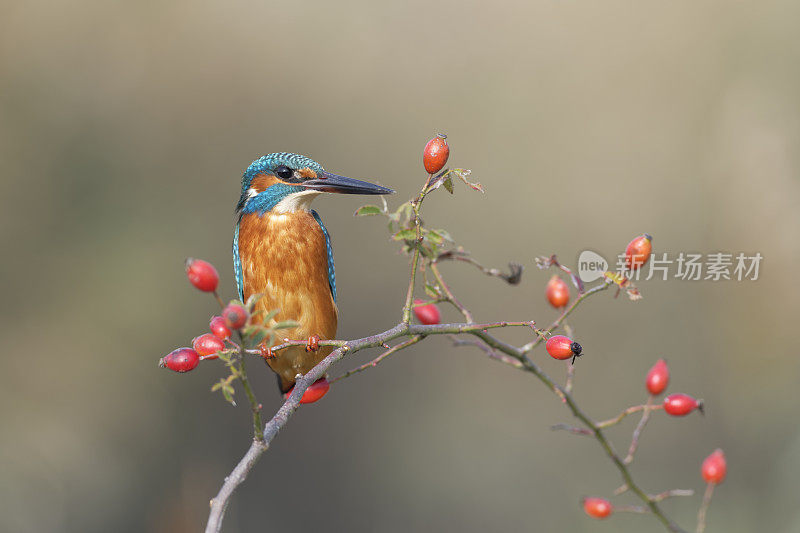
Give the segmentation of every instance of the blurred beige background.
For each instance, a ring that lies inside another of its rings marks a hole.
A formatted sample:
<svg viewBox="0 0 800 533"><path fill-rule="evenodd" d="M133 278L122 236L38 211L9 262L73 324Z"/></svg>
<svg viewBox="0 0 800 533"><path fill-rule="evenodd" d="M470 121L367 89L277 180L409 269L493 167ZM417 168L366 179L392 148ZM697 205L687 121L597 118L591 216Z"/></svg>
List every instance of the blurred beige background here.
<svg viewBox="0 0 800 533"><path fill-rule="evenodd" d="M471 168L487 194L459 188L453 198L439 193L426 206L426 220L447 229L482 261L499 266L516 259L528 267L522 284L515 289L458 264L444 267L453 286L480 319L554 319L542 295L549 273L535 270L533 257L554 253L570 264L584 248L613 256L637 233L651 232L657 252L760 252L765 257L758 282L641 282L644 300L636 304L604 294L588 302L571 321L587 352L577 368L576 396L598 420L645 399L642 376L658 357L667 357L674 375L670 389L705 397L707 417L656 418L645 434L634 472L648 491L701 487L700 460L720 445L728 454L730 471L709 512L709 532L798 531L797 482L800 466L795 326L800 314L794 283L800 252L798 201L800 158L800 6L795 2L687 1L377 2L7 2L0 10L0 221L2 316L0 530L17 532L196 531L204 525L210 497L249 444L250 419L246 407L232 408L208 390L222 366L208 363L188 376L158 370L157 358L203 331L215 304L185 281L182 263L187 255L211 260L221 269L225 296L233 296L230 243L241 172L263 153L286 150L308 154L336 173L376 180L397 190L394 206L420 187L422 145L438 130L449 133L451 164ZM608 495L621 481L595 442L547 429L570 418L563 406L533 378L488 361L477 351L453 350L445 339L434 339L334 388L325 401L300 411L233 500L225 531L301 530L394 531L661 531L651 518L623 514L603 523L590 520L577 507L580 495ZM340 336L354 337L385 329L398 319L406 276L406 259L397 255L379 219L353 219L359 198L335 197L316 201L334 241L340 299ZM700 498L666 502L664 508L686 528L692 527ZM254 378L267 413L280 404L272 375L265 370ZM612 433L620 450L626 446L634 420ZM549 373L561 376L562 368L539 351L535 356ZM339 371L369 357L365 354L339 365ZM519 331L505 338L523 343L528 337Z"/></svg>

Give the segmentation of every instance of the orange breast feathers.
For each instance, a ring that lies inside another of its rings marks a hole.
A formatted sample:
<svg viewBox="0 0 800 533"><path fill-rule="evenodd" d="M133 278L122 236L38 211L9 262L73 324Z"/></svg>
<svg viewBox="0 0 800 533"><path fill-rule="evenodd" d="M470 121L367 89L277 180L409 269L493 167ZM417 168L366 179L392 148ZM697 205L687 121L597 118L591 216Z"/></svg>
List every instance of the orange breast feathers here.
<svg viewBox="0 0 800 533"><path fill-rule="evenodd" d="M316 334L322 339L334 339L336 334L338 313L331 291L328 278L327 247L325 237L319 224L308 210L279 214L248 214L241 218L239 229L239 249L243 278L243 294L245 301L253 294L260 293L264 295L255 308L265 311L280 309L274 320L293 320L299 323L299 327L282 331L281 336L293 339L305 339ZM332 347L324 347L314 353L306 352L302 345L283 350L267 363L280 377L282 390L287 391L294 383L294 375L306 373L332 351Z"/></svg>

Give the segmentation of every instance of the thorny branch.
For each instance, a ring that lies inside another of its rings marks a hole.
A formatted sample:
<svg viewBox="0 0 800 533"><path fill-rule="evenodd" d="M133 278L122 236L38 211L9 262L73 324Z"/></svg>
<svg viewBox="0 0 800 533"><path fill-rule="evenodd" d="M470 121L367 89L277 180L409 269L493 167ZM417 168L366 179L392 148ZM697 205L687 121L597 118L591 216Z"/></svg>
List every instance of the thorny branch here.
<svg viewBox="0 0 800 533"><path fill-rule="evenodd" d="M633 478L628 466L633 458L639 436L651 412L659 408L650 401L646 404L629 408L613 419L595 423L578 405L571 394L572 372L570 368L566 387L559 385L529 358L530 352L564 323L566 319L583 301L613 286L613 280L606 279L587 290L573 273L551 257L548 263L568 273L579 288L579 295L546 330L538 330L533 321L475 323L471 312L462 305L444 279L437 264L445 260L454 260L474 265L487 275L498 277L512 284L519 283L522 266L512 263L508 274L481 265L460 248L441 252L435 248L445 232L423 229L419 215L421 205L426 195L439 187L452 171L445 171L433 180L429 179L418 196L392 214L385 208L373 208L391 219L390 226L400 220L400 211L408 210L408 226L400 228L394 240L404 240L411 257L410 277L400 322L393 327L377 334L354 340L321 340L319 346L335 346L334 350L304 376L298 376L292 392L275 414L255 437L249 449L229 475L212 501L206 533L220 531L225 511L236 488L242 483L278 433L294 414L305 391L337 362L346 356L370 348L383 347L384 351L374 359L345 373L331 381L338 381L374 367L388 357L433 335L449 335L456 346L476 346L489 357L532 374L561 399L581 426L559 424L552 427L594 438L617 469L623 481L622 492L630 491L642 501L643 506L616 507L620 511L653 514L671 533L684 531L664 514L658 503L669 497L690 495L691 491L677 489L654 495L646 493ZM420 267L429 269L433 273L439 293L435 300L451 304L466 319L464 323L421 325L411 323L416 280ZM636 430L627 456L623 460L616 452L602 430L618 423L627 416L641 410L644 414ZM489 330L513 326L530 327L537 338L520 347L510 345L494 336ZM260 407L247 381L243 355L260 355L260 350L240 349L242 382L254 413L254 426L261 428ZM303 345L308 341L284 339L282 343L271 347L273 353L290 346ZM697 531L702 531L707 504L704 500ZM398 339L403 339L392 347L388 343ZM470 335L471 339L458 338L457 335ZM710 501L710 490L706 495Z"/></svg>

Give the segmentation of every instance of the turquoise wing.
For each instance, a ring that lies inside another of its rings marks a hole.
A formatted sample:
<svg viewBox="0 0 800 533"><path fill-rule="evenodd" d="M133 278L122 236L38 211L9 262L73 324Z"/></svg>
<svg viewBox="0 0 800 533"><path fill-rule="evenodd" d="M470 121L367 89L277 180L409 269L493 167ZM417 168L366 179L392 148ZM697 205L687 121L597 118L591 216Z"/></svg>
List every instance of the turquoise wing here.
<svg viewBox="0 0 800 533"><path fill-rule="evenodd" d="M319 223L325 238L327 251L328 275L329 284L334 302L336 302L337 294L336 289L335 272L333 255L330 237L328 232L323 223L318 213L314 209L311 212L316 221Z"/></svg>
<svg viewBox="0 0 800 533"><path fill-rule="evenodd" d="M232 249L233 257L235 280L240 301L244 302L243 293L243 277L241 261L239 253L239 223L237 222L235 230Z"/></svg>

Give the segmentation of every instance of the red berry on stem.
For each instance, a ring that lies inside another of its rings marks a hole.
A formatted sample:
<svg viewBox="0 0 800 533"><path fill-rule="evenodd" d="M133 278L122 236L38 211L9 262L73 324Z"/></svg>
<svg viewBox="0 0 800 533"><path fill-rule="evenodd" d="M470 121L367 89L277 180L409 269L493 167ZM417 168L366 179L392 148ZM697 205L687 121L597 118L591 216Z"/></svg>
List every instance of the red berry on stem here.
<svg viewBox="0 0 800 533"><path fill-rule="evenodd" d="M627 246L625 251L626 267L632 270L634 270L645 264L649 258L652 250L652 237L648 234L644 234L633 239Z"/></svg>
<svg viewBox="0 0 800 533"><path fill-rule="evenodd" d="M446 135L439 134L426 144L423 153L423 163L426 171L430 174L434 174L440 171L445 165L449 157L449 147L446 141Z"/></svg>
<svg viewBox="0 0 800 533"><path fill-rule="evenodd" d="M198 289L205 292L212 292L217 289L219 278L218 274L214 266L208 262L198 259L188 258L185 263L185 268L187 276L190 282Z"/></svg>
<svg viewBox="0 0 800 533"><path fill-rule="evenodd" d="M646 378L646 386L651 395L655 396L660 394L665 390L668 385L670 376L668 367L666 363L663 359L659 359L649 371Z"/></svg>
<svg viewBox="0 0 800 533"><path fill-rule="evenodd" d="M187 372L195 368L199 362L199 356L196 351L190 348L184 347L173 351L160 360L159 366L168 368L171 370L182 373Z"/></svg>
<svg viewBox="0 0 800 533"><path fill-rule="evenodd" d="M199 355L205 359L214 359L218 358L217 353L225 349L225 345L223 341L216 336L210 333L207 333L193 339L192 347Z"/></svg>
<svg viewBox="0 0 800 533"><path fill-rule="evenodd" d="M604 519L611 515L613 508L612 504L607 499L596 497L587 497L583 499L583 508L588 516L598 519Z"/></svg>
<svg viewBox="0 0 800 533"><path fill-rule="evenodd" d="M570 296L569 292L569 288L566 282L561 279L558 275L553 275L547 284L545 294L547 299L552 306L556 308L561 308L567 305Z"/></svg>
<svg viewBox="0 0 800 533"><path fill-rule="evenodd" d="M231 334L231 331L226 324L225 319L221 316L215 316L211 318L209 325L210 330L215 336L221 340L224 340L229 338Z"/></svg>
<svg viewBox="0 0 800 533"><path fill-rule="evenodd" d="M222 317L224 318L226 326L231 329L240 329L247 323L248 317L248 312L244 307L238 304L228 304L222 312Z"/></svg>
<svg viewBox="0 0 800 533"><path fill-rule="evenodd" d="M306 390L301 398L299 403L304 404L313 403L325 396L330 388L330 384L324 376L314 383ZM283 395L286 399L292 394L292 390L290 390Z"/></svg>
<svg viewBox="0 0 800 533"><path fill-rule="evenodd" d="M724 453L721 449L717 449L702 462L701 473L702 477L706 483L720 484L725 479L727 471L727 463Z"/></svg>
<svg viewBox="0 0 800 533"><path fill-rule="evenodd" d="M688 395L680 393L668 395L664 400L663 406L667 414L674 416L686 416L694 410L697 409L703 412L703 404L701 400L698 400Z"/></svg>
<svg viewBox="0 0 800 533"><path fill-rule="evenodd" d="M413 308L414 313L419 322L425 325L432 325L439 324L441 319L438 307L434 304L428 304L426 305L419 305ZM414 300L414 304L422 304L423 300Z"/></svg>
<svg viewBox="0 0 800 533"><path fill-rule="evenodd" d="M546 351L555 359L563 360L580 356L582 352L582 346L568 337L561 335L555 335L546 340Z"/></svg>

